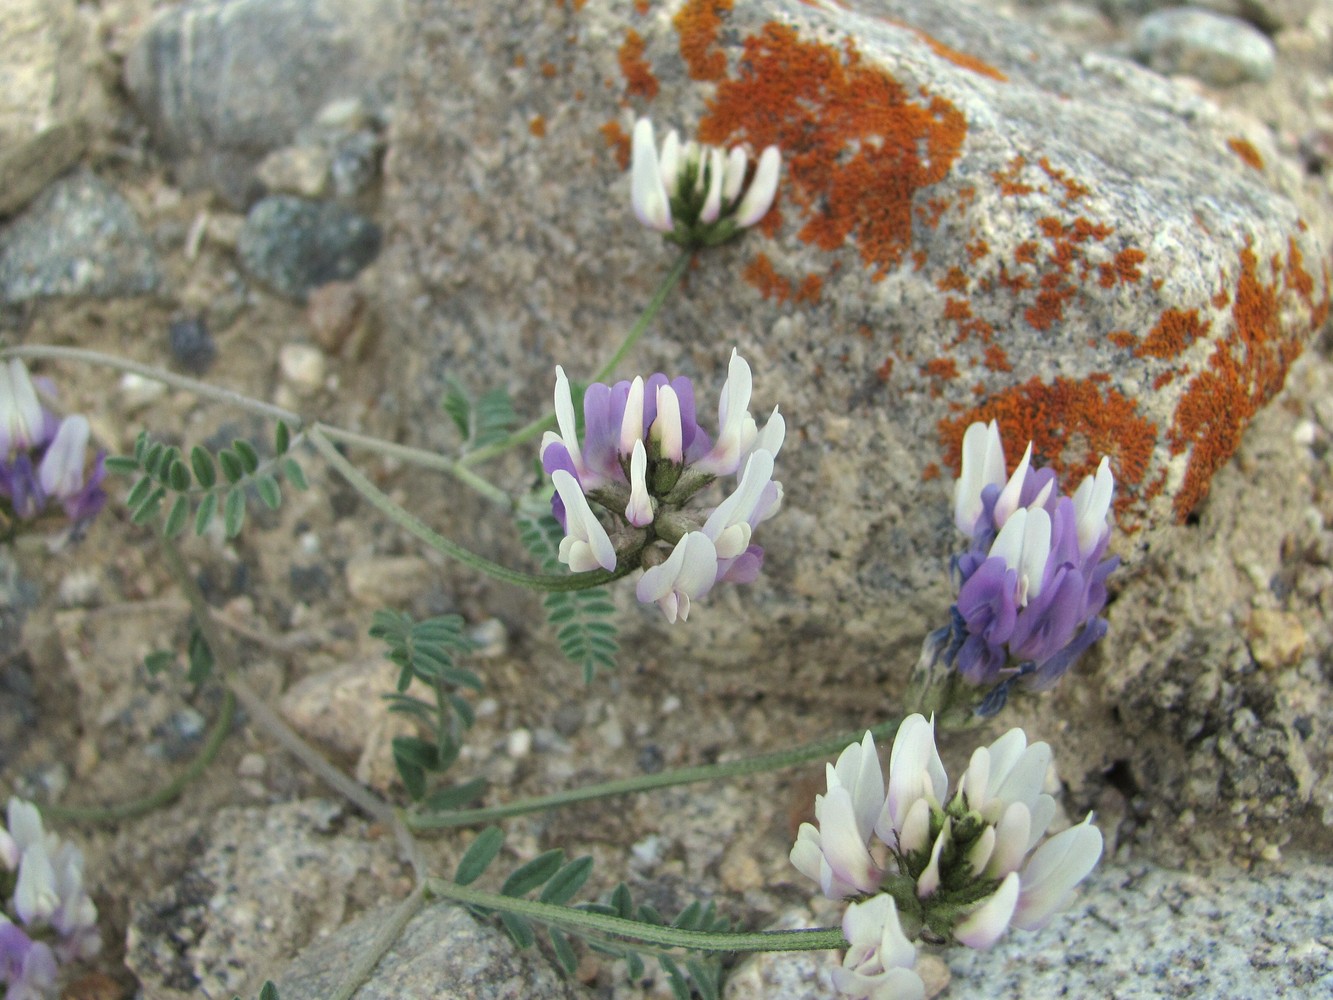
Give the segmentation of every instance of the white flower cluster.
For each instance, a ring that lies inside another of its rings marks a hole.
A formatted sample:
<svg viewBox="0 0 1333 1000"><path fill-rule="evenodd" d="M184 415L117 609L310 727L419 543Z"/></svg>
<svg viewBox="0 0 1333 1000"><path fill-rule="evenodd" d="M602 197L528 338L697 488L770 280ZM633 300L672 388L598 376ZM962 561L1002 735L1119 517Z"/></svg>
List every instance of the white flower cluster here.
<svg viewBox="0 0 1333 1000"><path fill-rule="evenodd" d="M1102 835L1088 817L1081 823L1041 842L1056 811L1053 798L1041 791L1052 757L1047 743L1028 744L1023 730L1015 728L974 753L952 799L947 799L948 779L934 742L934 722L913 714L900 726L891 754L887 792L872 736L848 747L827 770L827 793L815 799L816 824L802 824L790 857L797 870L818 882L826 897L854 899L844 915L843 932L849 944L842 967L834 971L836 985L845 996L875 1000L906 1000L924 997L924 983L914 970L917 939L988 949L1009 926L1035 931L1069 903L1076 885L1091 871L1102 853Z"/></svg>
<svg viewBox="0 0 1333 1000"><path fill-rule="evenodd" d="M75 845L45 831L40 814L33 804L12 797L8 803L6 828L0 828L0 915L0 984L6 985L5 1000L44 1000L55 995L59 963L91 958L100 948L96 908L83 886L83 855Z"/></svg>
<svg viewBox="0 0 1333 1000"><path fill-rule="evenodd" d="M728 150L691 141L682 145L675 130L669 131L660 149L656 148L652 123L647 118L638 120L633 131L631 149L631 202L638 221L684 246L714 246L759 222L771 207L777 191L781 162L780 150L775 146L764 148L746 185L750 172L749 155L741 145Z"/></svg>

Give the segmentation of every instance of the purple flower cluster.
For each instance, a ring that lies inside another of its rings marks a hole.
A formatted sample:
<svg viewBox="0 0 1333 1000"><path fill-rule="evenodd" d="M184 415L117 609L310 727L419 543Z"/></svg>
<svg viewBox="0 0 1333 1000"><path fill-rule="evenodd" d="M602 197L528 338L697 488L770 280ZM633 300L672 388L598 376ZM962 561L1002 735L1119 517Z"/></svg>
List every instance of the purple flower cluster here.
<svg viewBox="0 0 1333 1000"><path fill-rule="evenodd" d="M12 797L8 804L5 828L0 828L0 946L0 984L6 985L5 1000L47 1000L57 995L56 982L60 964L90 958L100 950L96 908L83 886L83 856L77 847L44 830L40 814L34 805Z"/></svg>
<svg viewBox="0 0 1333 1000"><path fill-rule="evenodd" d="M53 500L59 502L68 518L77 523L95 516L107 498L100 485L105 475L104 453L97 453L90 474L85 471L90 428L87 419L79 414L60 419L39 402L36 385L21 361L13 359L0 367L0 495L15 519L30 520L42 514ZM53 395L53 387L45 383L42 388Z"/></svg>
<svg viewBox="0 0 1333 1000"><path fill-rule="evenodd" d="M569 380L558 366L554 404L559 432L548 432L542 444L541 459L554 484L553 513L566 532L558 557L574 571L645 569L636 591L640 601L658 603L670 622L687 619L691 602L707 593L717 582L752 582L762 567L763 549L750 541L755 527L778 511L782 496L781 484L772 480L774 460L785 437L785 424L776 407L761 431L749 411L752 382L748 364L733 350L718 409L718 434L712 440L697 421L693 386L688 378L657 374L611 385L592 383L583 396L584 434L580 444ZM736 489L714 508L688 506L716 478L740 474Z"/></svg>
<svg viewBox="0 0 1333 1000"><path fill-rule="evenodd" d="M1115 483L1106 458L1071 496L1059 492L1053 470L1031 468L1031 443L1014 473L1006 478L1006 466L997 423L970 425L963 439L961 470L955 488L955 524L972 539L969 550L954 561L958 587L952 632L945 656L969 684L998 687L992 710L998 710L1011 683L1017 681L1033 691L1051 687L1088 648L1105 634L1107 623L1099 615L1107 600L1105 581L1119 560L1106 555L1110 534L1109 513Z"/></svg>

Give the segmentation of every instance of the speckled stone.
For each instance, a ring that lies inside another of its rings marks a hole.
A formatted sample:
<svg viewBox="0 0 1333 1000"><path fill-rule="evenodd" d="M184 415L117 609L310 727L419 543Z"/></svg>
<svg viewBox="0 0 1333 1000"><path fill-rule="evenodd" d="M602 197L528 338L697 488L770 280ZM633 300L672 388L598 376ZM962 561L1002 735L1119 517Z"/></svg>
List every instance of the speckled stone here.
<svg viewBox="0 0 1333 1000"><path fill-rule="evenodd" d="M382 303L408 362L399 399L416 398L420 442L450 448L447 426L431 419L446 371L475 387L510 386L525 417L547 405L557 361L576 379L596 369L668 268L672 252L630 215L623 143L637 113L714 140L781 141L787 154L777 212L743 241L703 255L621 372L660 370L694 376L702 413L710 413L733 344L751 360L758 413L780 403L790 433L776 472L787 490L783 512L758 533L769 557L761 580L748 588L718 588L669 640L713 663L760 658L798 687L896 670L949 606L948 558L959 543L947 513L960 433L972 418L999 416L1012 457L1033 436L1039 458L1078 478L1108 452L1118 479L1120 525L1138 530L1121 551L1161 546L1171 527L1199 508L1253 413L1272 397L1328 305L1320 220L1305 220L1253 162L1276 153L1238 140L1239 126L1195 94L1122 59L1073 52L1029 28L961 4L902 0L833 11L800 2L736 3L715 34L697 4L671 3L639 16L631 3L509 9L413 0L401 96L391 138ZM447 513L477 547L521 557L505 521L462 496Z"/></svg>
<svg viewBox="0 0 1333 1000"><path fill-rule="evenodd" d="M400 1000L413 997L465 1000L569 1000L585 995L563 979L535 948L519 952L501 930L479 924L466 911L450 905L434 905L415 916L356 995L357 1000ZM333 993L357 955L357 949L370 940L392 910L386 908L363 917L305 950L275 981L283 1000L321 1000Z"/></svg>
<svg viewBox="0 0 1333 1000"><path fill-rule="evenodd" d="M158 261L132 207L114 188L88 171L79 171L50 185L25 211L0 230L0 302L17 303L41 298L79 296L109 297L135 295L154 291L162 281Z"/></svg>
<svg viewBox="0 0 1333 1000"><path fill-rule="evenodd" d="M1084 885L1070 910L1055 916L1047 927L1037 932L1010 931L989 952L957 947L942 953L950 968L947 1000L1051 1000L1070 997L1112 997L1123 1000L1206 997L1215 1000L1326 996L1333 987L1333 867L1313 860L1296 860L1250 873L1221 869L1202 876L1143 866L1108 866L1096 871ZM837 952L816 954L771 954L745 959L731 976L724 997L733 1000L773 996L818 998L834 996L828 972L841 958Z"/></svg>
<svg viewBox="0 0 1333 1000"><path fill-rule="evenodd" d="M1276 64L1276 51L1272 42L1255 27L1238 18L1203 10L1184 8L1173 8L1152 13L1140 22L1134 36L1135 55L1153 69L1166 74L1188 74L1214 86L1225 87L1249 81L1265 81L1272 77Z"/></svg>
<svg viewBox="0 0 1333 1000"><path fill-rule="evenodd" d="M135 973L146 995L163 1000L180 1000L201 996L254 996L265 977L316 938L337 930L351 912L382 905L410 889L411 881L393 877L400 872L389 840L369 836L367 822L345 815L342 806L323 800L304 800L263 808L226 808L211 823L196 860L177 881L152 898L132 899L126 945L126 965Z"/></svg>

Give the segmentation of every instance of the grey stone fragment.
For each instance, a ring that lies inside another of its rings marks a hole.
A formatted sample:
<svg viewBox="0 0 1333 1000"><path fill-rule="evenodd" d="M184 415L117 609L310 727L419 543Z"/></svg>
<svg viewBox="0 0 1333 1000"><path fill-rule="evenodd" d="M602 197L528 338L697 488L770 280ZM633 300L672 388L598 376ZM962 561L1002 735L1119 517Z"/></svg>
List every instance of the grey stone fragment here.
<svg viewBox="0 0 1333 1000"><path fill-rule="evenodd" d="M117 297L147 293L157 290L162 278L156 256L131 206L115 189L87 171L80 171L51 185L25 212L0 230L0 302L17 303L44 297L69 296Z"/></svg>
<svg viewBox="0 0 1333 1000"><path fill-rule="evenodd" d="M335 203L312 201L291 196L273 196L258 202L249 213L239 239L238 250L242 263L249 272L284 296L303 301L312 289L333 281L351 278L374 259L380 248L381 233L379 227L362 215Z"/></svg>
<svg viewBox="0 0 1333 1000"><path fill-rule="evenodd" d="M1242 18L1271 33L1293 28L1303 25L1316 7L1316 0L1197 0L1195 6Z"/></svg>
<svg viewBox="0 0 1333 1000"><path fill-rule="evenodd" d="M1265 82L1272 77L1276 64L1276 51L1271 41L1252 25L1235 17L1189 8L1171 8L1146 16L1135 31L1133 46L1136 57L1155 70L1168 75L1181 74L1191 75L1210 85L1224 87L1251 81Z"/></svg>
<svg viewBox="0 0 1333 1000"><path fill-rule="evenodd" d="M176 881L152 897L132 899L125 962L142 984L145 995L160 1000L181 1000L202 996L254 996L263 980L321 934L333 933L353 911L383 904L403 887L391 842L369 836L369 823L345 815L341 806L324 800L305 800L264 808L226 808L214 818L191 866Z"/></svg>
<svg viewBox="0 0 1333 1000"><path fill-rule="evenodd" d="M443 904L431 906L415 916L355 996L357 1000L401 1000L415 997L448 1000L572 1000L584 994L562 979L536 948L519 952L501 930L479 924L464 909ZM338 986L362 947L370 941L392 911L387 907L355 921L307 949L275 979L282 1000L323 1000Z"/></svg>
<svg viewBox="0 0 1333 1000"><path fill-rule="evenodd" d="M96 76L90 69L97 53L73 0L8 0L0 6L0 217L10 215L28 203L48 183L77 161L87 145L92 121L105 101Z"/></svg>
<svg viewBox="0 0 1333 1000"><path fill-rule="evenodd" d="M397 63L400 4L395 0L205 0L163 10L138 40L126 61L125 80L134 102L151 127L156 143L177 162L178 173L187 184L211 186L235 204L245 204L253 195L252 169L267 152L288 144L328 101L353 97L374 108L383 108L391 95Z"/></svg>
<svg viewBox="0 0 1333 1000"><path fill-rule="evenodd" d="M1297 859L1250 873L1224 869L1198 875L1140 865L1100 867L1082 886L1070 910L1057 914L1046 928L1036 932L1010 930L991 950L981 952L957 946L941 953L951 969L947 1000L1051 1000L1070 997L1114 997L1118 1000L1206 997L1210 1000L1254 1000L1271 997L1323 997L1333 991L1333 868L1325 861ZM829 982L829 970L841 960L839 952L776 954L747 958L733 973L725 996L730 1000L775 996L816 998L835 995L831 988L807 987L800 993L794 984Z"/></svg>

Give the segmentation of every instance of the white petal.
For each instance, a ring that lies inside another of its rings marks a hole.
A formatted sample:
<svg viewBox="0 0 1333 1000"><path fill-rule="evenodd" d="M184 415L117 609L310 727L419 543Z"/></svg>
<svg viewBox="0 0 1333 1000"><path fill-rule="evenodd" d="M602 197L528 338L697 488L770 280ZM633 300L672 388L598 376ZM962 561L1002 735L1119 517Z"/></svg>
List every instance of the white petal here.
<svg viewBox="0 0 1333 1000"><path fill-rule="evenodd" d="M759 450L750 455L740 482L736 490L714 509L703 526L703 533L713 540L720 558L733 558L744 552L749 543L751 532L750 521L770 480L773 469L773 458L770 452Z"/></svg>
<svg viewBox="0 0 1333 1000"><path fill-rule="evenodd" d="M933 894L939 886L941 877L940 866L941 851L950 843L952 819L946 816L944 824L934 843L929 863L917 880L917 896L923 899Z"/></svg>
<svg viewBox="0 0 1333 1000"><path fill-rule="evenodd" d="M641 603L657 602L673 624L677 617L687 620L690 601L708 592L716 581L717 571L717 554L712 542L702 532L689 532L679 541L666 561L645 571L636 588L636 596Z"/></svg>
<svg viewBox="0 0 1333 1000"><path fill-rule="evenodd" d="M758 434L753 445L753 450L765 450L771 453L776 460L785 439L785 422L776 404L763 428Z"/></svg>
<svg viewBox="0 0 1333 1000"><path fill-rule="evenodd" d="M561 543L559 557L574 572L584 572L599 566L609 572L615 569L616 561L615 551L608 535L593 513L576 479L564 469L557 469L552 474L552 481L566 509L566 536Z"/></svg>
<svg viewBox="0 0 1333 1000"><path fill-rule="evenodd" d="M965 432L962 443L959 477L955 484L954 499L955 523L960 530L970 535L975 529L983 510L981 494L986 485L1003 485L1005 478L1005 468L1002 444L996 421L985 424L977 422L970 425Z"/></svg>
<svg viewBox="0 0 1333 1000"><path fill-rule="evenodd" d="M55 883L55 871L43 842L26 846L19 865L17 882L14 892L13 907L25 924L29 924L49 918L60 904Z"/></svg>
<svg viewBox="0 0 1333 1000"><path fill-rule="evenodd" d="M1019 465L1002 490L995 504L994 515L996 524L1002 526L1018 507L1021 493L1031 461L1032 445L1030 441L1019 464Z"/></svg>
<svg viewBox="0 0 1333 1000"><path fill-rule="evenodd" d="M931 818L931 804L924 798L916 800L908 809L897 836L898 849L905 853L915 852L928 844Z"/></svg>
<svg viewBox="0 0 1333 1000"><path fill-rule="evenodd" d="M643 440L639 439L634 442L630 466L630 478L631 494L625 513L626 520L637 527L643 527L652 523L654 516L652 501L647 489L646 479L647 453Z"/></svg>
<svg viewBox="0 0 1333 1000"><path fill-rule="evenodd" d="M743 228L752 226L761 220L769 210L774 200L778 184L781 162L781 155L777 146L768 146L760 155L755 174L735 213L736 224Z"/></svg>
<svg viewBox="0 0 1333 1000"><path fill-rule="evenodd" d="M997 825L993 828L996 833L996 844L984 873L990 878L1003 877L1018 870L1030 848L1031 814L1027 806L1021 802L1012 802L1005 810Z"/></svg>
<svg viewBox="0 0 1333 1000"><path fill-rule="evenodd" d="M834 770L837 781L850 792L853 803L858 833L867 842L883 806L885 796L882 772L872 735L867 731L860 744L850 744L839 757Z"/></svg>
<svg viewBox="0 0 1333 1000"><path fill-rule="evenodd" d="M1080 553L1087 554L1097 545L1108 530L1107 519L1114 490L1114 480L1107 457L1103 457L1094 476L1086 477L1073 495Z"/></svg>
<svg viewBox="0 0 1333 1000"><path fill-rule="evenodd" d="M992 856L997 840L997 832L995 827L988 825L969 850L967 857L967 861L973 875L980 875L985 869Z"/></svg>
<svg viewBox="0 0 1333 1000"><path fill-rule="evenodd" d="M636 441L642 441L644 434L644 379L640 376L636 376L630 386L620 429L619 453L624 456L631 456Z"/></svg>
<svg viewBox="0 0 1333 1000"><path fill-rule="evenodd" d="M729 206L735 202L741 191L748 165L748 155L743 147L738 146L732 148L728 154L725 167L722 193L725 203Z"/></svg>
<svg viewBox="0 0 1333 1000"><path fill-rule="evenodd" d="M1007 928L1014 913L1020 890L1019 875L1010 872L1003 881L997 891L980 904L978 908L954 927L953 935L959 942L976 949L985 949L994 945Z"/></svg>
<svg viewBox="0 0 1333 1000"><path fill-rule="evenodd" d="M705 163L708 176L708 185L707 194L699 215L700 222L711 223L717 220L721 212L723 191L724 154L720 147L709 147ZM701 178L705 164L701 162Z"/></svg>
<svg viewBox="0 0 1333 1000"><path fill-rule="evenodd" d="M635 216L645 226L663 232L670 232L673 226L668 195L654 142L652 123L644 117L636 122L633 132L631 148L631 201Z"/></svg>
<svg viewBox="0 0 1333 1000"><path fill-rule="evenodd" d="M876 831L886 843L893 843L891 831L900 831L908 810L917 799L926 798L938 806L947 792L947 778L934 741L933 719L928 722L922 715L914 714L905 719L897 733L891 753L886 805Z"/></svg>
<svg viewBox="0 0 1333 1000"><path fill-rule="evenodd" d="M1045 580L1046 565L1050 555L1051 531L1051 520L1046 510L1039 508L1029 508L1025 526L1019 570L1019 577L1023 584L1027 601L1035 600L1043 588Z"/></svg>
<svg viewBox="0 0 1333 1000"><path fill-rule="evenodd" d="M1040 846L1021 873L1022 889L1013 920L1014 926L1033 931L1043 926L1054 914L1068 905L1076 885L1087 876L1100 858L1103 847L1103 837L1088 815L1083 823L1055 835Z"/></svg>
<svg viewBox="0 0 1333 1000"><path fill-rule="evenodd" d="M683 458L683 429L678 396L673 388L667 383L657 387L656 396L657 415L651 429L653 438L657 441L661 456L673 462L680 463Z"/></svg>
<svg viewBox="0 0 1333 1000"><path fill-rule="evenodd" d="M38 481L48 496L67 498L77 493L83 486L86 451L90 430L88 420L81 415L71 415L61 422L54 438L44 454L38 470Z"/></svg>

